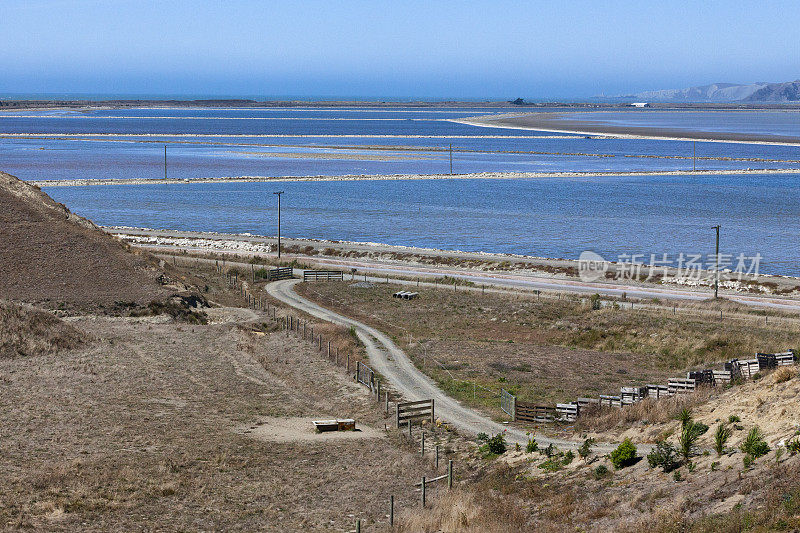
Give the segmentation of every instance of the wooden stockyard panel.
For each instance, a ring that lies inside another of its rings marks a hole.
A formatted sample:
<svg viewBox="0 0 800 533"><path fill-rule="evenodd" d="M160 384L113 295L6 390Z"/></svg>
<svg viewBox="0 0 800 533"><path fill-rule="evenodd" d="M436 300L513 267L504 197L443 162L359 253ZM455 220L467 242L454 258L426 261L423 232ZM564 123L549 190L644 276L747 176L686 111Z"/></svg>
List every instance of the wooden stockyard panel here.
<svg viewBox="0 0 800 533"><path fill-rule="evenodd" d="M270 269L266 271L266 276L260 278L269 281L273 281L287 279L291 279L293 276L293 271L292 267L284 267L280 268Z"/></svg>
<svg viewBox="0 0 800 533"><path fill-rule="evenodd" d="M574 422L578 418L580 409L578 403L572 402L573 403L560 404L556 404L556 412L559 420L563 421Z"/></svg>
<svg viewBox="0 0 800 533"><path fill-rule="evenodd" d="M617 396L603 395L599 395L599 402L601 406L614 407L622 407L622 402L621 397Z"/></svg>
<svg viewBox="0 0 800 533"><path fill-rule="evenodd" d="M673 394L694 393L696 385L695 380L691 379L681 378L670 378L668 383L669 393Z"/></svg>
<svg viewBox="0 0 800 533"><path fill-rule="evenodd" d="M584 409L591 405L599 405L600 402L598 398L578 398L576 403L578 404L580 410Z"/></svg>
<svg viewBox="0 0 800 533"><path fill-rule="evenodd" d="M526 422L551 422L555 421L558 415L555 407L549 406L542 406L517 400L515 408L515 420Z"/></svg>
<svg viewBox="0 0 800 533"><path fill-rule="evenodd" d="M510 416L511 416L512 420L515 420L515 411L516 397L511 394L507 391L501 388L501 409Z"/></svg>
<svg viewBox="0 0 800 533"><path fill-rule="evenodd" d="M759 372L759 364L758 359L751 359L749 360L741 360L736 362L738 367L738 371L743 379L751 379L753 375Z"/></svg>
<svg viewBox="0 0 800 533"><path fill-rule="evenodd" d="M733 376L732 371L728 370L713 370L713 384L716 386L722 386L730 384L733 380Z"/></svg>
<svg viewBox="0 0 800 533"><path fill-rule="evenodd" d="M795 355L793 351L786 351L788 352L779 353L775 354L776 362L777 366L791 366L795 364Z"/></svg>
<svg viewBox="0 0 800 533"><path fill-rule="evenodd" d="M646 386L648 398L657 399L664 397L669 396L669 390L668 386L664 385L658 385L650 384Z"/></svg>
<svg viewBox="0 0 800 533"><path fill-rule="evenodd" d="M303 281L343 281L343 271L313 270L305 270L303 273Z"/></svg>
<svg viewBox="0 0 800 533"><path fill-rule="evenodd" d="M433 399L411 402L403 402L397 403L396 412L396 425L399 429L404 423L419 419L429 419L433 424L435 415L435 405Z"/></svg>
<svg viewBox="0 0 800 533"><path fill-rule="evenodd" d="M647 387L621 387L620 393L621 403L624 405L629 405L638 402L647 397Z"/></svg>

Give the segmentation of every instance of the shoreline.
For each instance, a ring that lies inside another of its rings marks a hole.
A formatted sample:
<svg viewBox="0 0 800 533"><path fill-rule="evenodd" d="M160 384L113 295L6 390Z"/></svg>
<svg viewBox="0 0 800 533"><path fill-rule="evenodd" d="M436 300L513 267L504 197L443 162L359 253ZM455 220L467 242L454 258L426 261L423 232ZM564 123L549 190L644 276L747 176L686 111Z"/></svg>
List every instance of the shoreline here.
<svg viewBox="0 0 800 533"><path fill-rule="evenodd" d="M554 178L628 177L647 176L712 176L735 175L776 175L800 173L800 167L787 169L757 169L677 171L583 172L493 172L458 174L398 174L311 176L250 176L195 178L176 178L172 179L154 178L123 178L115 179L95 178L52 180L26 180L29 184L39 187L75 187L125 185L151 185L229 183L291 182L374 181L403 181L455 179L459 180L478 179L488 180Z"/></svg>
<svg viewBox="0 0 800 533"><path fill-rule="evenodd" d="M576 275L580 259L557 258L509 253L432 248L374 242L351 241L298 237L282 237L286 257L306 257L312 261L327 263L365 261L358 253L367 253L366 259L386 266L395 265L415 266L434 269L440 273L453 272L455 276L460 272L498 276L520 274L532 269L528 274L557 281L580 283L580 277ZM205 231L147 228L124 226L100 226L102 230L134 245L158 248L162 247L211 252L231 253L272 254L277 241L277 237L247 233L229 233ZM644 282L630 279L610 280L605 278L597 282L607 286L618 286L622 283L642 288L681 289L692 293L703 292L712 286L702 285ZM785 287L799 287L800 277L779 274L760 273L754 280L773 281ZM759 295L787 301L798 301L793 297L781 298L764 291ZM484 270L477 265L509 265L505 268ZM423 261L427 258L436 258L442 261L439 266ZM315 248L315 253L293 252L293 248L304 249ZM609 260L610 271L617 271L618 263ZM731 294L741 294L739 290L730 285ZM673 274L677 269L669 266L668 271ZM721 280L721 288L729 284ZM567 271L574 271L572 275L567 275Z"/></svg>
<svg viewBox="0 0 800 533"><path fill-rule="evenodd" d="M749 144L779 146L800 146L800 137L722 132L707 132L651 127L621 126L598 124L587 121L559 120L561 113L541 113L531 112L495 115L488 117L470 117L462 119L448 119L452 122L484 128L499 128L554 133L610 137L622 139L666 140L675 141L690 141L714 143Z"/></svg>

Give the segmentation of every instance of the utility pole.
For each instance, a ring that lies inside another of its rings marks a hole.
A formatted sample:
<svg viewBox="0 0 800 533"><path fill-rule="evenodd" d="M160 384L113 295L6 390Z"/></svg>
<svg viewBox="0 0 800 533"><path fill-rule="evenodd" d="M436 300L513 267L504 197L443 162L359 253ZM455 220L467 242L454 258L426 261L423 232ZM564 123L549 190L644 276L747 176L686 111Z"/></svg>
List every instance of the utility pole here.
<svg viewBox="0 0 800 533"><path fill-rule="evenodd" d="M168 146L164 145L164 179L167 180L167 147Z"/></svg>
<svg viewBox="0 0 800 533"><path fill-rule="evenodd" d="M716 262L715 278L714 289L714 298L717 299L718 297L719 271L719 243L720 225L716 225L711 228L716 230L716 248L715 246L716 256L715 258Z"/></svg>
<svg viewBox="0 0 800 533"><path fill-rule="evenodd" d="M450 175L454 174L453 173L453 168L452 149L452 143L450 143L449 148L449 153L450 171Z"/></svg>
<svg viewBox="0 0 800 533"><path fill-rule="evenodd" d="M282 257L281 256L281 232L280 234L281 226L281 195L285 192L282 191L278 192L274 192L273 194L277 195L278 199L278 258Z"/></svg>

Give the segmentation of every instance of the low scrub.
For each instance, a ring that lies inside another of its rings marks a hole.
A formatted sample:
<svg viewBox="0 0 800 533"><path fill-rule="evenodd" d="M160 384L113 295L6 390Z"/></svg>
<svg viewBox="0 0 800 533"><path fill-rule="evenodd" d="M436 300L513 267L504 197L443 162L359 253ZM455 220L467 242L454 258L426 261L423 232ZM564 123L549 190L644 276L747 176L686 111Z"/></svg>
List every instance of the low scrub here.
<svg viewBox="0 0 800 533"><path fill-rule="evenodd" d="M76 348L85 344L89 338L84 332L66 323L49 313L7 302L0 301L0 359L50 354L63 350Z"/></svg>
<svg viewBox="0 0 800 533"><path fill-rule="evenodd" d="M626 438L610 455L610 459L615 469L620 469L635 463L637 456L637 449L630 439L631 438Z"/></svg>

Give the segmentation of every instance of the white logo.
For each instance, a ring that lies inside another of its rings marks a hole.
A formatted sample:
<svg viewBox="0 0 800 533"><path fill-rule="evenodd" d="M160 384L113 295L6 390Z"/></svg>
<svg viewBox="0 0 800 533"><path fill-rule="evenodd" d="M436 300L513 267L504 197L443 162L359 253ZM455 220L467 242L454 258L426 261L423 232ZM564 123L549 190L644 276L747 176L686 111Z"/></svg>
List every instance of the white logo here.
<svg viewBox="0 0 800 533"><path fill-rule="evenodd" d="M579 261L579 276L582 281L587 282L593 282L605 278L605 275L609 268L609 262L597 253L590 251L584 251L580 254Z"/></svg>

